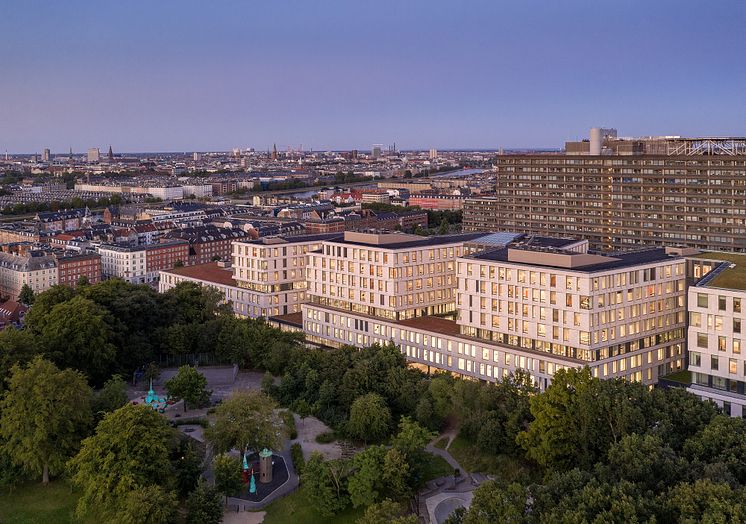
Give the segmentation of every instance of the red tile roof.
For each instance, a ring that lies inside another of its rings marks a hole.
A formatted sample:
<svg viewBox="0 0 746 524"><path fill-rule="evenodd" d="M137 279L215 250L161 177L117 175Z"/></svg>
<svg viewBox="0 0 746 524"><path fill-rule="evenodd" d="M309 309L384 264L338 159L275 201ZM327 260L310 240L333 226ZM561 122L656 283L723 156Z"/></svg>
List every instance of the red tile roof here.
<svg viewBox="0 0 746 524"><path fill-rule="evenodd" d="M217 262L212 262L205 264L201 264L166 270L166 272L198 280L229 286L237 286L236 282L233 278L233 271L229 268L220 267Z"/></svg>

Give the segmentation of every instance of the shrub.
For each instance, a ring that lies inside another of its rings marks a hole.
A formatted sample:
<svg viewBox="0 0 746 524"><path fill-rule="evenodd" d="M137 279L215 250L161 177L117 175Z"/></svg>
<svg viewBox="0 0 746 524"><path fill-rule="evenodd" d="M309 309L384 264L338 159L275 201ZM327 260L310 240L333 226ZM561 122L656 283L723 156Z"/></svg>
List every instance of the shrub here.
<svg viewBox="0 0 746 524"><path fill-rule="evenodd" d="M298 435L294 417L292 411L286 410L280 412L287 429L289 437L292 440L298 438Z"/></svg>
<svg viewBox="0 0 746 524"><path fill-rule="evenodd" d="M336 439L336 435L333 431L324 432L319 434L315 437L315 441L320 444L326 444L334 442Z"/></svg>
<svg viewBox="0 0 746 524"><path fill-rule="evenodd" d="M296 471L299 476L302 474L305 464L305 460L302 451L302 446L298 443L294 443L291 447L291 458L294 465Z"/></svg>

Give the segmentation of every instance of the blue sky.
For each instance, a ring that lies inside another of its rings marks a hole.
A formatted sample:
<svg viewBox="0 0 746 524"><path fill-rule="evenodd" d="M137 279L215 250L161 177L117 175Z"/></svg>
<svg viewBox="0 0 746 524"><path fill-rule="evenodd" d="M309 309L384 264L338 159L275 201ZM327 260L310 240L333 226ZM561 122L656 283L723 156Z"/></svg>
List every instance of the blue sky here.
<svg viewBox="0 0 746 524"><path fill-rule="evenodd" d="M4 0L0 5L0 151L34 152L48 146L55 152L113 145L115 151L182 151L298 145L320 149L370 148L371 143L396 144L401 148L514 147L560 147L566 139L584 138L591 126L616 126L621 134L746 135L746 3L742 0L693 1L685 0L589 0L441 1L437 0L255 1L128 0L123 2Z"/></svg>

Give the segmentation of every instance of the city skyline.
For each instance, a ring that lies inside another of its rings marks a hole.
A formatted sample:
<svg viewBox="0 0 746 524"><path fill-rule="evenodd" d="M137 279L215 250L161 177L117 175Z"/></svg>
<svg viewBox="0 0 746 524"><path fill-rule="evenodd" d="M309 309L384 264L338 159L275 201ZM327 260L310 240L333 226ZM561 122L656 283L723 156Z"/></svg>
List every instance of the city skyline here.
<svg viewBox="0 0 746 524"><path fill-rule="evenodd" d="M625 135L742 135L746 109L731 104L746 86L746 71L731 65L739 63L746 6L730 0L701 11L694 2L658 2L651 6L632 1L610 5L587 1L564 2L558 5L535 1L511 5L476 2L469 7L430 2L378 3L375 9L335 2L313 7L300 3L252 7L239 3L223 3L220 10L206 10L198 3L102 5L82 1L57 5L10 2L0 23L0 43L5 51L0 96L4 106L0 150L19 153L58 152L114 145L115 151L224 151L236 147L271 148L273 143L316 150L369 149L373 143L395 143L402 149L560 148L566 139L583 137L592 126L614 125Z"/></svg>

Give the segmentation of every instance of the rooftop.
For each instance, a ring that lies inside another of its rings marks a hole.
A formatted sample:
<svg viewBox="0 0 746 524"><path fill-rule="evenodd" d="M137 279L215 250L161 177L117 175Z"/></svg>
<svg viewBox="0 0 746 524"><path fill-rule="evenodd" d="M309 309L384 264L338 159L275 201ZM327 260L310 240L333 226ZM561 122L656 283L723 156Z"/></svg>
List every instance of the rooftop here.
<svg viewBox="0 0 746 524"><path fill-rule="evenodd" d="M217 262L188 266L163 271L165 272L185 277L217 284L237 287L237 284L233 277L233 271L229 268L221 267Z"/></svg>
<svg viewBox="0 0 746 524"><path fill-rule="evenodd" d="M712 260L718 260L735 264L735 267L730 268L723 271L712 279L707 285L709 287L716 287L729 289L746 290L746 255L721 252L704 252L691 257L696 258Z"/></svg>
<svg viewBox="0 0 746 524"><path fill-rule="evenodd" d="M562 250L521 248L523 249L503 248L501 249L470 255L472 259L503 262L531 267L541 266L564 270L569 270L583 273L617 269L639 265L664 261L677 258L667 254L665 248L658 248L626 253L616 253L612 255L576 254ZM556 258L557 254L572 257L585 257L582 264L573 264ZM521 251L531 252L534 257L521 257L515 256Z"/></svg>
<svg viewBox="0 0 746 524"><path fill-rule="evenodd" d="M369 233L365 232L351 232L347 231L344 237L333 241L348 245L371 246L394 250L399 249L419 248L467 242L482 237L486 233L471 233L465 234L443 235L428 237L423 237L395 232L384 233L380 232ZM388 238L381 238L384 236Z"/></svg>

